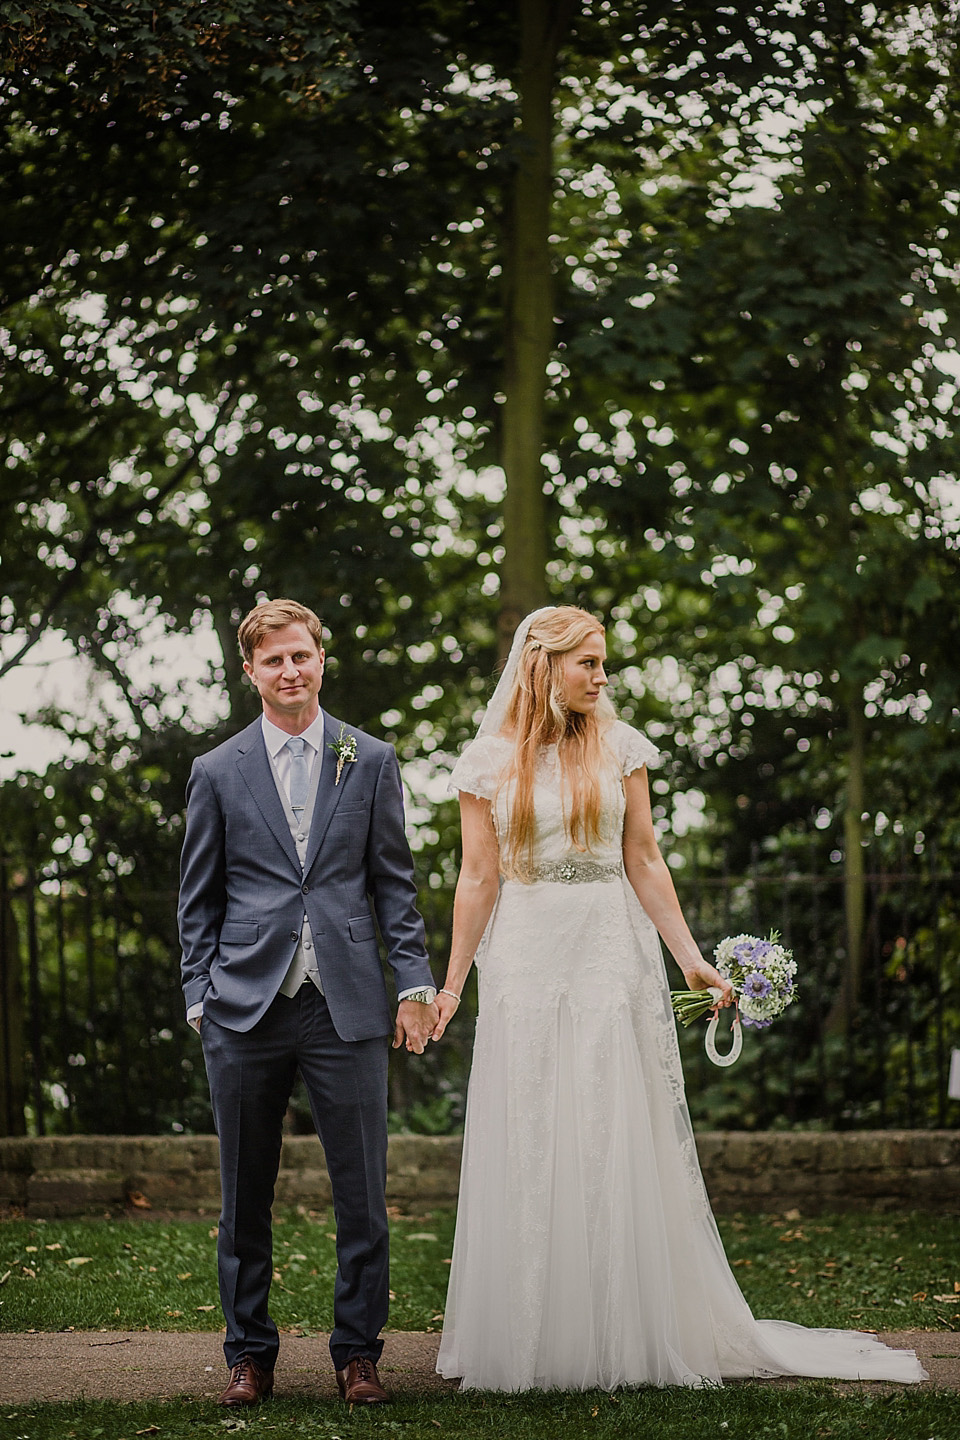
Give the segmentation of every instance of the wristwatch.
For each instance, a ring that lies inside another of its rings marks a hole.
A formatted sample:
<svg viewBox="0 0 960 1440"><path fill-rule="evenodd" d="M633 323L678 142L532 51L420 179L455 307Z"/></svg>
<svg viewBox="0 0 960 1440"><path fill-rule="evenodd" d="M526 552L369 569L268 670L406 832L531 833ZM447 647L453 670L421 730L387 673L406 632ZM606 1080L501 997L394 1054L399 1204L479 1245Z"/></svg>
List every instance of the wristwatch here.
<svg viewBox="0 0 960 1440"><path fill-rule="evenodd" d="M435 987L429 986L408 993L403 996L404 1000L414 1001L419 1003L430 1004L434 1002L437 992Z"/></svg>

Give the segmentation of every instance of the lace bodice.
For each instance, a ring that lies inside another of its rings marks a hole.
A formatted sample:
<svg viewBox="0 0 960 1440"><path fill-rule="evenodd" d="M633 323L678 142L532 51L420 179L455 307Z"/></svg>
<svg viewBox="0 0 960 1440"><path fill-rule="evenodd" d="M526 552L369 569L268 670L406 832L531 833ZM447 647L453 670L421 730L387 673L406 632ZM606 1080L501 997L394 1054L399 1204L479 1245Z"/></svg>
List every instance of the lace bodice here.
<svg viewBox="0 0 960 1440"><path fill-rule="evenodd" d="M602 864L615 863L620 860L624 804L622 777L643 766L657 764L660 754L649 740L626 724L617 720L604 737L611 761L604 776L600 840L592 844L588 857ZM498 736L486 736L472 742L457 761L451 776L451 788L491 800L497 836L505 835L513 786L501 784L501 777L511 755L511 742ZM570 841L565 828L565 789L555 746L548 748L539 761L535 783L535 832L533 862L538 867L572 856L584 855Z"/></svg>

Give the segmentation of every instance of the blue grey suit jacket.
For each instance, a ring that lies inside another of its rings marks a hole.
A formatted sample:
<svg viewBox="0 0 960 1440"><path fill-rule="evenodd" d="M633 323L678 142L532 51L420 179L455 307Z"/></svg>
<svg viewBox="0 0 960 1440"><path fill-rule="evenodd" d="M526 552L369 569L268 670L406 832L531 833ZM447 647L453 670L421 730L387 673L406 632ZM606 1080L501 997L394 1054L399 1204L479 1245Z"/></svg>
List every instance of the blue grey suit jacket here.
<svg viewBox="0 0 960 1440"><path fill-rule="evenodd" d="M252 1029L276 997L297 946L304 912L309 917L322 984L334 1026L343 1040L356 1041L390 1033L393 1027L370 898L399 991L432 984L404 820L399 768L393 747L346 726L344 732L356 739L357 761L346 764L336 786L336 759L328 749L324 755L305 863L301 869L258 719L238 735L195 761L189 778L178 915L182 950L182 980L187 1008L202 1001L205 1016L236 1032ZM324 712L324 746L338 738L341 723Z"/></svg>

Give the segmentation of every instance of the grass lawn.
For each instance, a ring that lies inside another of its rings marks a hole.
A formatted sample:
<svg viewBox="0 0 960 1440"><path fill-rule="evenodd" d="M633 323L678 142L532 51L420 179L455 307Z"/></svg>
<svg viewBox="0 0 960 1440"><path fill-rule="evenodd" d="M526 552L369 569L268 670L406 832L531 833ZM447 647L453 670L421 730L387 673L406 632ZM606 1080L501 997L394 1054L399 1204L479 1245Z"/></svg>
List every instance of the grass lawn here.
<svg viewBox="0 0 960 1440"><path fill-rule="evenodd" d="M216 1274L216 1222L206 1221L98 1220L0 1222L0 1331L83 1329L219 1330L222 1325ZM273 1280L270 1308L280 1329L307 1334L331 1329L333 1285L336 1267L333 1221L331 1216L286 1210L275 1215ZM391 1329L437 1331L441 1325L453 1235L453 1211L448 1209L425 1216L392 1220Z"/></svg>
<svg viewBox="0 0 960 1440"><path fill-rule="evenodd" d="M243 1433L243 1440L361 1440L365 1438L428 1440L441 1432L449 1439L550 1440L637 1435L652 1440L959 1440L960 1394L906 1389L837 1393L828 1382L805 1381L790 1389L755 1383L732 1384L719 1391L644 1390L609 1396L601 1393L506 1396L451 1394L401 1400L382 1410L348 1412L340 1404L282 1397L249 1413L226 1414L207 1401L0 1406L0 1440L129 1440L156 1435L162 1440L211 1440ZM793 1215L724 1218L719 1223L733 1268L756 1314L814 1325L887 1330L960 1329L960 1235L955 1221L922 1215L829 1217L805 1220ZM0 1329L213 1329L222 1326L216 1292L215 1227L207 1221L20 1221L0 1222ZM306 1334L329 1328L334 1256L330 1216L287 1212L276 1216L273 1309L281 1328ZM391 1329L437 1330L441 1323L454 1219L447 1210L393 1221Z"/></svg>
<svg viewBox="0 0 960 1440"><path fill-rule="evenodd" d="M0 1440L128 1440L155 1435L160 1440L227 1440L275 1440L364 1440L370 1436L389 1440L435 1440L439 1432L449 1440L472 1437L478 1440L615 1440L636 1436L651 1440L955 1440L960 1433L960 1395L946 1392L923 1394L909 1391L837 1395L821 1382L807 1382L795 1390L779 1390L756 1384L728 1387L720 1391L646 1390L611 1396L599 1393L507 1396L475 1394L402 1401L381 1409L349 1411L340 1404L278 1399L241 1415L225 1414L210 1402L180 1401L128 1404L82 1402L71 1405L0 1407Z"/></svg>
<svg viewBox="0 0 960 1440"><path fill-rule="evenodd" d="M770 1216L722 1218L718 1223L737 1279L756 1315L810 1325L887 1330L960 1328L960 1226L951 1219L911 1214L892 1217L844 1215L807 1220ZM15 1221L0 1222L0 1330L118 1329L219 1330L221 1323L216 1280L216 1226L208 1221ZM287 1211L277 1215L275 1230L275 1275L271 1303L279 1327L306 1334L330 1328L335 1255L331 1217ZM442 1322L453 1230L453 1211L440 1209L425 1216L393 1219L391 1329L437 1331Z"/></svg>

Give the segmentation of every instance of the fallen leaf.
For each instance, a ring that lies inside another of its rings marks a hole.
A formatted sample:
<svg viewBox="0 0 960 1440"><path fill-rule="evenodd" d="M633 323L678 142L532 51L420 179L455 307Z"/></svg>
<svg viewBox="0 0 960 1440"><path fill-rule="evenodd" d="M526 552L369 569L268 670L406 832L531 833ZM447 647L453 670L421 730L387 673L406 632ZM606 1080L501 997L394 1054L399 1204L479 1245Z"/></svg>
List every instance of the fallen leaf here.
<svg viewBox="0 0 960 1440"><path fill-rule="evenodd" d="M45 1245L45 1249L49 1251L56 1251L62 1249L61 1243L57 1242L56 1243L50 1244Z"/></svg>
<svg viewBox="0 0 960 1440"><path fill-rule="evenodd" d="M954 1294L945 1294L941 1295L934 1295L933 1299L938 1302L945 1303L960 1303L960 1295Z"/></svg>
<svg viewBox="0 0 960 1440"><path fill-rule="evenodd" d="M68 1267L75 1268L92 1262L93 1257L76 1256L67 1259L65 1263Z"/></svg>
<svg viewBox="0 0 960 1440"><path fill-rule="evenodd" d="M191 1272L182 1272L177 1275L177 1280L183 1281L191 1277Z"/></svg>
<svg viewBox="0 0 960 1440"><path fill-rule="evenodd" d="M152 1205L149 1199L142 1192L136 1191L129 1191L127 1194L127 1200L129 1204L136 1208L147 1209L151 1209Z"/></svg>
<svg viewBox="0 0 960 1440"><path fill-rule="evenodd" d="M160 1433L160 1427L154 1424L144 1429L135 1432L136 1435L148 1435Z"/></svg>
<svg viewBox="0 0 960 1440"><path fill-rule="evenodd" d="M216 1306L212 1304L206 1305L200 1305L195 1308L199 1312L209 1312L215 1310Z"/></svg>
<svg viewBox="0 0 960 1440"><path fill-rule="evenodd" d="M25 1246L25 1253L37 1253L39 1248L38 1246L34 1245L29 1245Z"/></svg>
<svg viewBox="0 0 960 1440"><path fill-rule="evenodd" d="M22 1274L25 1278L36 1279L36 1271L30 1267L23 1266L25 1267L21 1267Z"/></svg>
<svg viewBox="0 0 960 1440"><path fill-rule="evenodd" d="M435 1242L439 1239L437 1235L429 1232L419 1232L409 1234L405 1237L407 1241L418 1241Z"/></svg>
<svg viewBox="0 0 960 1440"><path fill-rule="evenodd" d="M167 1317L176 1318L181 1317L182 1313L180 1310L172 1310L168 1309L166 1312Z"/></svg>
<svg viewBox="0 0 960 1440"><path fill-rule="evenodd" d="M219 1226L212 1226L208 1232L208 1238L218 1238L219 1230Z"/></svg>
<svg viewBox="0 0 960 1440"><path fill-rule="evenodd" d="M927 1292L923 1291L919 1291L913 1294L912 1299L915 1302L924 1302L927 1298Z"/></svg>

